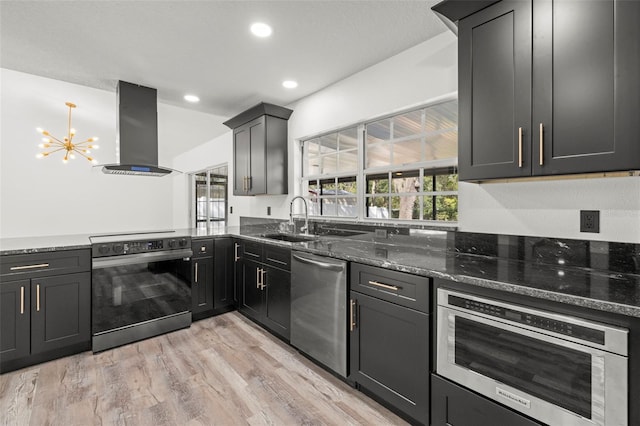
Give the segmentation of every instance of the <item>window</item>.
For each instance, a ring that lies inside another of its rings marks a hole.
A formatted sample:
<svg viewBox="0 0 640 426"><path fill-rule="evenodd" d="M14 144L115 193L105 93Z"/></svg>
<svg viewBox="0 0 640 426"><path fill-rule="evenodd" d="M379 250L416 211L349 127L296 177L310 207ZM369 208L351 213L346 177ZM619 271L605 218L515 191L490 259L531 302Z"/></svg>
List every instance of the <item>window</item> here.
<svg viewBox="0 0 640 426"><path fill-rule="evenodd" d="M359 146L357 127L353 127L304 141L303 146L304 168L303 173L310 201L309 206L309 215L343 217L357 217L358 208L357 195L357 179Z"/></svg>
<svg viewBox="0 0 640 426"><path fill-rule="evenodd" d="M419 108L363 123L353 127L303 141L303 191L308 193L311 202L310 215L398 221L419 221L450 222L457 221L458 194L457 157L457 99L450 99Z"/></svg>
<svg viewBox="0 0 640 426"><path fill-rule="evenodd" d="M366 217L380 219L424 220L443 221L457 221L457 175L451 167L450 169L430 170L421 169L402 172L390 172L366 176L366 186L367 190L365 195L366 211Z"/></svg>
<svg viewBox="0 0 640 426"><path fill-rule="evenodd" d="M227 192L228 180L228 173L227 164L193 174L195 210L194 211L195 227L199 229L204 229L208 228L213 224L219 224L224 225L226 218Z"/></svg>

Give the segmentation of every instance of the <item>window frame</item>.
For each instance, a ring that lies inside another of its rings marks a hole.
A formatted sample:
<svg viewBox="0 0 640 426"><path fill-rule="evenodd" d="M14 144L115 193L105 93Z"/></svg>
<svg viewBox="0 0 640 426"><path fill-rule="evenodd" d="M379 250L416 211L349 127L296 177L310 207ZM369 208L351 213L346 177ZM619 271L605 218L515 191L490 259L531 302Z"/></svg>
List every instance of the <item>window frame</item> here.
<svg viewBox="0 0 640 426"><path fill-rule="evenodd" d="M399 110L353 124L299 139L298 144L300 152L300 172L298 176L299 187L305 198L310 199L309 186L310 181L320 181L329 178L343 178L355 176L357 212L356 216L339 216L310 213L309 216L318 219L342 220L366 223L385 222L401 224L406 224L447 227L457 226L457 221L421 219L377 218L368 216L367 193L367 177L376 174L419 171L420 181L435 172L445 170L452 171L448 174L457 174L458 157L435 160L424 160L421 156L421 161L403 164L392 164L393 160L387 165L366 168L367 155L366 126L381 120L388 119L449 102L458 101L457 92L424 103ZM305 172L307 168L305 164L306 158L304 146L305 142L353 128L357 128L357 170L353 173L337 173L325 175L318 174L305 176ZM420 191L419 196L440 196L458 196L458 190L454 191ZM406 135L392 140L392 144L403 141L415 139L417 135ZM447 132L453 130L458 132L458 123L454 128L431 132L430 135ZM426 143L421 142L422 150ZM424 120L422 125L424 129Z"/></svg>

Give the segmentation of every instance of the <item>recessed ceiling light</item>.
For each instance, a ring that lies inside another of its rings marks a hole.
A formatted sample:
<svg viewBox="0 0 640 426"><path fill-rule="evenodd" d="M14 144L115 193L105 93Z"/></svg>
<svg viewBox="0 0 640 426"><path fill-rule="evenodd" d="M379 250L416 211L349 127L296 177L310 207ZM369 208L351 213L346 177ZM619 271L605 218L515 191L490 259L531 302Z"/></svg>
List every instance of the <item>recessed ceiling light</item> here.
<svg viewBox="0 0 640 426"><path fill-rule="evenodd" d="M251 25L250 29L253 34L258 37L267 37L271 35L272 33L272 28L268 25L264 23L255 23Z"/></svg>
<svg viewBox="0 0 640 426"><path fill-rule="evenodd" d="M199 97L194 95L192 95L188 94L184 96L184 98L185 100L192 103L196 103L200 101Z"/></svg>
<svg viewBox="0 0 640 426"><path fill-rule="evenodd" d="M282 82L283 87L290 89L296 88L298 85L299 84L295 81L291 80L287 80Z"/></svg>

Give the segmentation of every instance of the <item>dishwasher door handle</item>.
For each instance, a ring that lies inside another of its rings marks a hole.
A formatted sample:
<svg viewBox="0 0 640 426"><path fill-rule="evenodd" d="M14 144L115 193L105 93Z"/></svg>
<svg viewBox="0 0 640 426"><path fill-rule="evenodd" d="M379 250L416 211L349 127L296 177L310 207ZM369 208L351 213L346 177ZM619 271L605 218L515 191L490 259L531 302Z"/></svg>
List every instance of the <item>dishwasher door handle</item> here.
<svg viewBox="0 0 640 426"><path fill-rule="evenodd" d="M299 262L314 265L319 267L323 269L334 271L342 271L346 268L344 262L337 263L325 262L320 261L297 255L298 254L292 254L292 257Z"/></svg>

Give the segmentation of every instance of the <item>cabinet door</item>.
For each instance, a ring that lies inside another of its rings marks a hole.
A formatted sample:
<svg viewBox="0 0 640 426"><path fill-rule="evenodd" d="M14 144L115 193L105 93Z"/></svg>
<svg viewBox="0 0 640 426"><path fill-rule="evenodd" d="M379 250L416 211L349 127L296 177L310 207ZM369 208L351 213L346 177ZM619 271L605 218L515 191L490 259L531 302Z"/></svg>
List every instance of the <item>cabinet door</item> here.
<svg viewBox="0 0 640 426"><path fill-rule="evenodd" d="M421 423L428 424L429 412L429 315L355 292L350 292L351 296L350 379Z"/></svg>
<svg viewBox="0 0 640 426"><path fill-rule="evenodd" d="M431 375L431 426L494 426L498 425L521 426L539 426L540 424L505 407L446 380L436 375Z"/></svg>
<svg viewBox="0 0 640 426"><path fill-rule="evenodd" d="M534 149L533 174L541 175L637 169L640 162L640 146L637 142L640 95L637 76L640 71L640 25L640 4L635 1L594 0L577 2L573 0L538 0L534 3L533 30L533 105Z"/></svg>
<svg viewBox="0 0 640 426"><path fill-rule="evenodd" d="M214 258L213 301L213 307L216 309L234 305L234 272L235 268L234 253L234 241L230 238L219 238L214 241L214 246L215 254Z"/></svg>
<svg viewBox="0 0 640 426"><path fill-rule="evenodd" d="M531 174L530 146L531 134L531 56L532 52L531 29L531 0L504 0L460 21L458 38L459 72L459 180L475 180L506 177L526 176Z"/></svg>
<svg viewBox="0 0 640 426"><path fill-rule="evenodd" d="M30 352L30 280L21 280L0 283L0 361L4 362L28 356Z"/></svg>
<svg viewBox="0 0 640 426"><path fill-rule="evenodd" d="M261 264L244 259L241 263L242 270L241 277L241 285L242 287L240 296L239 307L242 312L258 320L262 318L263 291L260 285L260 277L259 277L262 266Z"/></svg>
<svg viewBox="0 0 640 426"><path fill-rule="evenodd" d="M31 352L34 354L60 348L78 343L88 342L90 338L91 273L79 273L35 279L31 280Z"/></svg>
<svg viewBox="0 0 640 426"><path fill-rule="evenodd" d="M233 190L234 195L246 195L248 190L249 164L250 142L250 130L245 126L234 129L233 140L234 173Z"/></svg>
<svg viewBox="0 0 640 426"><path fill-rule="evenodd" d="M214 288L213 275L213 258L208 257L193 259L192 264L192 312L195 314L211 310L213 309Z"/></svg>
<svg viewBox="0 0 640 426"><path fill-rule="evenodd" d="M265 309L264 313L265 317L265 325L288 341L290 337L291 290L291 272L276 268L263 266L264 271L263 276L263 282L266 286L264 289L265 293Z"/></svg>
<svg viewBox="0 0 640 426"><path fill-rule="evenodd" d="M247 124L250 136L249 159L249 182L248 180L249 189L248 194L252 195L267 194L266 170L265 123L265 117L263 116Z"/></svg>

